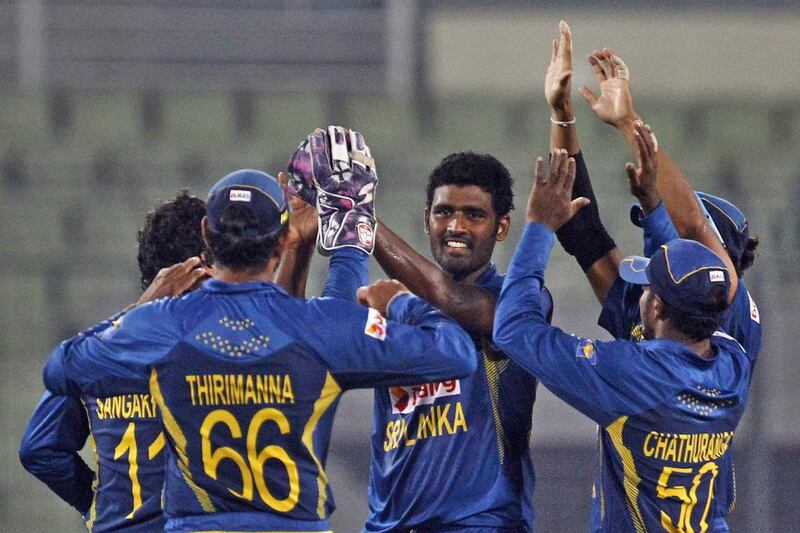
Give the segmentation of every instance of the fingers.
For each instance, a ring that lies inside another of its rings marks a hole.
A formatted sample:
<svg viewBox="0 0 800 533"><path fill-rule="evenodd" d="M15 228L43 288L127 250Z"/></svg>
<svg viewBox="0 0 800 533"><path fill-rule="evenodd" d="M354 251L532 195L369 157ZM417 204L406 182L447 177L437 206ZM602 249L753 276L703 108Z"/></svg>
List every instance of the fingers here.
<svg viewBox="0 0 800 533"><path fill-rule="evenodd" d="M600 53L596 50L593 54L588 56L588 61L592 68L594 72L596 80L601 83L607 80L607 77L600 63L600 60L595 55Z"/></svg>
<svg viewBox="0 0 800 533"><path fill-rule="evenodd" d="M313 177L316 185L319 186L319 179L325 179L329 176L317 175L326 169L329 174L331 165L328 152L327 134L318 128L315 132L309 135L308 139L312 161Z"/></svg>
<svg viewBox="0 0 800 533"><path fill-rule="evenodd" d="M561 20L559 24L559 28L561 33L560 52L561 57L571 61L572 47L572 38L571 29L565 21Z"/></svg>
<svg viewBox="0 0 800 533"><path fill-rule="evenodd" d="M278 180L282 190L283 190L285 194L289 194L288 181L288 179L286 175L283 171L279 171L278 174Z"/></svg>
<svg viewBox="0 0 800 533"><path fill-rule="evenodd" d="M569 196L571 196L576 174L576 165L574 157L568 157L565 172L566 170L566 174L563 182L564 192Z"/></svg>
<svg viewBox="0 0 800 533"><path fill-rule="evenodd" d="M356 296L357 304L365 306L369 306L368 301L369 290L369 286L362 286L357 289Z"/></svg>
<svg viewBox="0 0 800 533"><path fill-rule="evenodd" d="M591 200L585 197L580 197L575 199L570 202L570 211L571 215L570 218L575 214L581 209L591 204Z"/></svg>
<svg viewBox="0 0 800 533"><path fill-rule="evenodd" d="M619 56L614 55L613 60L616 70L618 78L630 81L630 72L627 66L623 60Z"/></svg>
<svg viewBox="0 0 800 533"><path fill-rule="evenodd" d="M553 39L552 44L552 50L550 64L552 64L555 62L558 55L559 49L559 41L555 39Z"/></svg>
<svg viewBox="0 0 800 533"><path fill-rule="evenodd" d="M559 80L559 85L562 89L563 88L567 87L570 82L573 72L572 70L568 70L562 74L560 79Z"/></svg>
<svg viewBox="0 0 800 533"><path fill-rule="evenodd" d="M594 106L597 102L598 98L591 90L584 86L580 86L578 89L579 92L590 105L590 106Z"/></svg>
<svg viewBox="0 0 800 533"><path fill-rule="evenodd" d="M343 128L339 126L334 126L332 125L328 127L328 135L331 147L331 163L334 168L336 167L336 161L340 162L341 168L349 168L348 132Z"/></svg>
<svg viewBox="0 0 800 533"><path fill-rule="evenodd" d="M543 159L540 155L536 158L535 169L535 181L536 185L540 185L546 183L546 178L544 170L544 164Z"/></svg>
<svg viewBox="0 0 800 533"><path fill-rule="evenodd" d="M349 129L350 142L351 150L349 155L352 160L370 172L375 172L375 163L370 153L369 148L366 144L362 135L358 132Z"/></svg>

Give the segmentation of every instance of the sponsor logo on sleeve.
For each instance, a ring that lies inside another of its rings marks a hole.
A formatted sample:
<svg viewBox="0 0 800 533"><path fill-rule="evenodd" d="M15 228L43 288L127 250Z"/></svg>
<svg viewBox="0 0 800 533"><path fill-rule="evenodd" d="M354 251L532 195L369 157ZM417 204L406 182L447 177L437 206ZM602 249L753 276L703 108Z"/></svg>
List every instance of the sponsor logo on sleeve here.
<svg viewBox="0 0 800 533"><path fill-rule="evenodd" d="M229 194L229 201L247 202L251 202L251 191L247 190L240 190L232 189Z"/></svg>
<svg viewBox="0 0 800 533"><path fill-rule="evenodd" d="M755 302L749 292L747 293L750 307L750 316L753 321L760 324L760 316L759 311Z"/></svg>
<svg viewBox="0 0 800 533"><path fill-rule="evenodd" d="M365 326L364 333L369 336L377 339L381 341L384 341L386 337L386 333L388 325L387 320L376 310L369 307L367 320Z"/></svg>
<svg viewBox="0 0 800 533"><path fill-rule="evenodd" d="M454 379L445 381L424 384L407 387L391 387L389 390L393 414L405 414L413 412L418 406L433 404L437 398L460 395L460 380Z"/></svg>
<svg viewBox="0 0 800 533"><path fill-rule="evenodd" d="M581 339L579 343L576 348L576 358L588 360L591 365L596 365L597 359L595 347L595 341L588 339Z"/></svg>
<svg viewBox="0 0 800 533"><path fill-rule="evenodd" d="M720 270L713 270L709 271L709 278L711 282L724 282L725 280L724 272Z"/></svg>

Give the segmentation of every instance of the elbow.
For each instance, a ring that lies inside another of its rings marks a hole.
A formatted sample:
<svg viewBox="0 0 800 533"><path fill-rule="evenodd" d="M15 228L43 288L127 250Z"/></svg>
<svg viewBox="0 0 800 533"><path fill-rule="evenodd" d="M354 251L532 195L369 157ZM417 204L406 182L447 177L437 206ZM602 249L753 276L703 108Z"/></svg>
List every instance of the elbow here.
<svg viewBox="0 0 800 533"><path fill-rule="evenodd" d="M18 452L20 462L26 471L35 475L42 470L42 468L46 463L40 449L31 441L26 438L21 442Z"/></svg>
<svg viewBox="0 0 800 533"><path fill-rule="evenodd" d="M505 353L509 353L509 351L517 342L517 334L518 328L513 327L510 323L498 315L495 319L492 336L493 343L499 350Z"/></svg>

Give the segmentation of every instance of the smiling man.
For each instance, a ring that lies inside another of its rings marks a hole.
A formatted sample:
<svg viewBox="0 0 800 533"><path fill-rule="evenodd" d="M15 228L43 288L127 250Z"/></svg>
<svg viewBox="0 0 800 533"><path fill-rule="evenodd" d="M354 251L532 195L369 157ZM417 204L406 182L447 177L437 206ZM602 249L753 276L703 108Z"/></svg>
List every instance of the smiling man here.
<svg viewBox="0 0 800 533"><path fill-rule="evenodd" d="M421 256L382 223L378 227L375 257L389 275L402 281L414 292L456 319L471 335L481 355L477 371L465 379L375 390L373 436L369 491L370 514L364 529L368 532L474 532L533 531L533 467L528 448L532 412L537 380L491 345L495 303L504 279L491 263L495 244L506 239L510 225L509 211L513 208L512 177L500 161L490 155L459 151L444 158L428 177L425 226L436 265ZM548 290L541 291L549 313L552 307Z"/></svg>

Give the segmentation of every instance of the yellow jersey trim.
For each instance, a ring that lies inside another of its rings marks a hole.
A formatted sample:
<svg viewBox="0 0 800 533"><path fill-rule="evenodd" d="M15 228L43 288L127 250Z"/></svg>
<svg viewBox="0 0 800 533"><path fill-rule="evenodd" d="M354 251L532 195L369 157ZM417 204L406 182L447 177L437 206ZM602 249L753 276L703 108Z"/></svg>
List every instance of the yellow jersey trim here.
<svg viewBox="0 0 800 533"><path fill-rule="evenodd" d="M150 379L150 393L158 405L161 412L164 425L173 440L178 457L178 465L185 480L194 493L204 512L215 512L216 510L207 492L196 484L193 479L189 466L189 458L186 450L187 444L187 440L178 424L165 402L161 392L156 369L152 369Z"/></svg>
<svg viewBox="0 0 800 533"><path fill-rule="evenodd" d="M504 464L505 452L505 434L499 410L499 375L502 370L498 361L493 360L489 357L484 347L481 351L487 378L487 382L496 432L495 430L500 465ZM507 366L508 361L506 358L504 361Z"/></svg>
<svg viewBox="0 0 800 533"><path fill-rule="evenodd" d="M666 244L661 245L665 252L665 259L669 275L675 284L680 284L684 281L690 276L698 272L705 270L720 270L728 272L728 268L723 266L703 267L698 268L687 273L679 279L676 278L671 269L671 266L668 254L668 249Z"/></svg>
<svg viewBox="0 0 800 533"><path fill-rule="evenodd" d="M97 489L99 483L100 467L99 456L97 450L96 442L92 431L91 418L88 408L83 398L81 398L81 403L87 416L87 421L89 432L89 440L95 464L94 478L92 482L92 500L89 512L89 516L85 523L87 528L90 533L93 531L94 524L96 520L96 511Z"/></svg>
<svg viewBox="0 0 800 533"><path fill-rule="evenodd" d="M313 437L318 423L321 418L342 392L341 388L329 372L326 372L326 378L319 398L315 401L313 411L311 416L306 423L301 439L318 469L317 484L319 494L318 495L317 514L323 520L326 516L325 506L327 498L326 494L328 481L327 475L314 450Z"/></svg>
<svg viewBox="0 0 800 533"><path fill-rule="evenodd" d="M638 486L641 480L636 471L634 460L631 451L624 445L622 436L625 423L627 422L628 416L622 416L605 428L608 433L614 446L616 451L623 463L624 481L624 487L626 495L626 502L630 516L637 533L646 533L644 522L641 512L638 505L638 495L639 491Z"/></svg>

